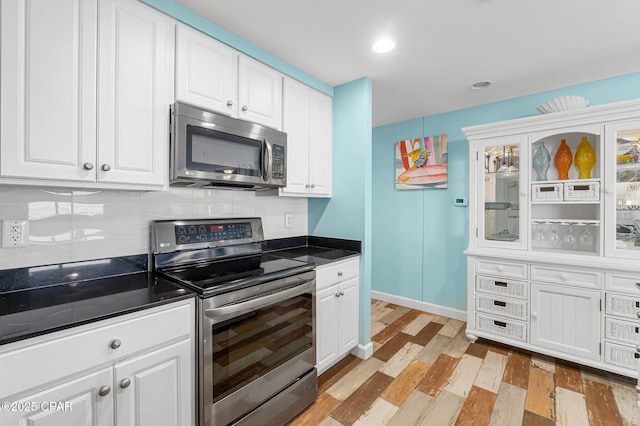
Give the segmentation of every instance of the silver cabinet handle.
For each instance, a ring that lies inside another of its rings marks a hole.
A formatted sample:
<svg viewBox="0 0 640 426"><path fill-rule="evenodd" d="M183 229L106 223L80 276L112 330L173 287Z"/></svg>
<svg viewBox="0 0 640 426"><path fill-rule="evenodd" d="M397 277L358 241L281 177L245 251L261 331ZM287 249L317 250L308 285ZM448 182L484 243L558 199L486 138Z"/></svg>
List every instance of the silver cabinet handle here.
<svg viewBox="0 0 640 426"><path fill-rule="evenodd" d="M118 339L116 339L111 342L110 347L115 350L116 349L118 349L121 345L121 341Z"/></svg>
<svg viewBox="0 0 640 426"><path fill-rule="evenodd" d="M110 393L111 389L109 386L104 386L99 389L99 395L104 397Z"/></svg>
<svg viewBox="0 0 640 426"><path fill-rule="evenodd" d="M130 379L126 378L120 382L120 388L124 389L128 387L131 383Z"/></svg>
<svg viewBox="0 0 640 426"><path fill-rule="evenodd" d="M89 162L87 162L83 164L83 169L88 170L92 170L94 167L93 163Z"/></svg>
<svg viewBox="0 0 640 426"><path fill-rule="evenodd" d="M228 100L227 105L228 107L232 107L233 106L233 102L232 100Z"/></svg>
<svg viewBox="0 0 640 426"><path fill-rule="evenodd" d="M637 345L636 348L636 350L639 354L640 352L640 345Z"/></svg>
<svg viewBox="0 0 640 426"><path fill-rule="evenodd" d="M637 317L640 318L640 310L637 314Z"/></svg>
<svg viewBox="0 0 640 426"><path fill-rule="evenodd" d="M110 170L111 168L111 166L110 165L105 163L101 167L102 170L106 172Z"/></svg>
<svg viewBox="0 0 640 426"><path fill-rule="evenodd" d="M343 275L343 272L341 271L340 271L336 274L340 277L344 276Z"/></svg>
<svg viewBox="0 0 640 426"><path fill-rule="evenodd" d="M245 104L242 108L242 111L245 112L249 109L248 108Z"/></svg>

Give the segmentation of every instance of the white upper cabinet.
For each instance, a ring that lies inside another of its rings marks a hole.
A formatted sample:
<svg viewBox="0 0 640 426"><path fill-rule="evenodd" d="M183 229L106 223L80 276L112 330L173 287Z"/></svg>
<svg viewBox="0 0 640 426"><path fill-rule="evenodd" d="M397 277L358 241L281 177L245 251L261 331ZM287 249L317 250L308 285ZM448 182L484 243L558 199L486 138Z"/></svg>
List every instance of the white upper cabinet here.
<svg viewBox="0 0 640 426"><path fill-rule="evenodd" d="M0 111L1 130L0 173L5 177L62 179L77 181L95 181L96 169L83 169L84 162L95 163L96 151L96 82L97 0L64 0L53 2L46 0L2 0L1 18Z"/></svg>
<svg viewBox="0 0 640 426"><path fill-rule="evenodd" d="M54 2L43 0L2 0L1 45L2 59L0 79L0 118L2 122L0 153L0 174L6 183L45 184L66 186L147 189L162 187L167 179L168 108L172 88L173 26L170 18L135 0L61 0Z"/></svg>
<svg viewBox="0 0 640 426"><path fill-rule="evenodd" d="M322 197L331 197L332 109L332 98L309 87L291 78L285 77L284 84L283 129L287 134L287 187L280 190L280 195L287 196Z"/></svg>
<svg viewBox="0 0 640 426"><path fill-rule="evenodd" d="M238 117L245 120L261 124L278 130L282 129L282 85L283 75L274 69L262 63L241 54L239 60L239 80L238 93L239 105Z"/></svg>
<svg viewBox="0 0 640 426"><path fill-rule="evenodd" d="M172 80L167 60L173 57L173 21L165 15L136 1L128 0L100 0L99 24L98 153L98 180L105 182L163 185L168 177L168 109L171 97L167 82Z"/></svg>
<svg viewBox="0 0 640 426"><path fill-rule="evenodd" d="M176 24L176 71L175 96L176 100L200 106L206 109L232 116L237 117L238 52L206 35L183 24Z"/></svg>

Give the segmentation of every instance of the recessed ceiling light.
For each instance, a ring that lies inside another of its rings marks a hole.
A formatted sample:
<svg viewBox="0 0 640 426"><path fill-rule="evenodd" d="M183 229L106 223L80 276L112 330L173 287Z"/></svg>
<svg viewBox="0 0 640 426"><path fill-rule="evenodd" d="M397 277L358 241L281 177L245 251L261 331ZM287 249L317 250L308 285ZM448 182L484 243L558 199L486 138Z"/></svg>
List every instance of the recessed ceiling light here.
<svg viewBox="0 0 640 426"><path fill-rule="evenodd" d="M382 39L375 42L372 47L372 50L377 53L385 53L390 51L394 49L396 45L395 42L389 39Z"/></svg>
<svg viewBox="0 0 640 426"><path fill-rule="evenodd" d="M493 83L492 81L486 80L484 81L480 81L473 84L469 86L472 90L477 90L484 89L492 85Z"/></svg>

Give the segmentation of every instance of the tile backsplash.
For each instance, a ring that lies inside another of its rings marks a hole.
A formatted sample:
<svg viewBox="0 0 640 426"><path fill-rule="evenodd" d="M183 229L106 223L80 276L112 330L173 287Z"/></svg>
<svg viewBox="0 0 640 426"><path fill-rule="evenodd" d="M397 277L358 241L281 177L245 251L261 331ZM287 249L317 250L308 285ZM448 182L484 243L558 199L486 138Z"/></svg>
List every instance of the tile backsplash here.
<svg viewBox="0 0 640 426"><path fill-rule="evenodd" d="M17 187L1 186L0 191L0 219L28 219L30 223L29 247L16 248L0 248L0 270L30 266L148 253L150 238L150 220L215 217L262 217L265 239L307 235L307 199L272 196L256 196L255 192L180 188L174 188L164 192L137 192L102 190L75 190L54 188ZM284 215L287 211L293 214L293 226L289 228L284 227Z"/></svg>

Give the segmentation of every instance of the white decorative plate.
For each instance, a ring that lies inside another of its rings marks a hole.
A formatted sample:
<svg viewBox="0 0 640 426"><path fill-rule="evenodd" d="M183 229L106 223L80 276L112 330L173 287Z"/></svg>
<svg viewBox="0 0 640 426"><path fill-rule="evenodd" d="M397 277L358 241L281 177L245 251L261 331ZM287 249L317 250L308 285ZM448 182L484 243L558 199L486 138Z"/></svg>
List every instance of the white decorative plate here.
<svg viewBox="0 0 640 426"><path fill-rule="evenodd" d="M538 111L543 114L548 113L573 110L584 108L588 105L589 101L582 97L578 96L561 96L550 100L537 107Z"/></svg>

